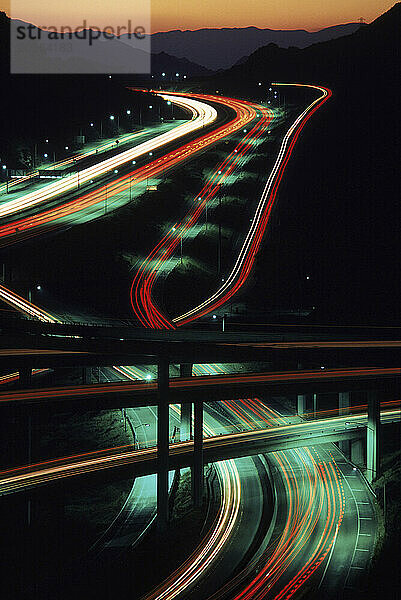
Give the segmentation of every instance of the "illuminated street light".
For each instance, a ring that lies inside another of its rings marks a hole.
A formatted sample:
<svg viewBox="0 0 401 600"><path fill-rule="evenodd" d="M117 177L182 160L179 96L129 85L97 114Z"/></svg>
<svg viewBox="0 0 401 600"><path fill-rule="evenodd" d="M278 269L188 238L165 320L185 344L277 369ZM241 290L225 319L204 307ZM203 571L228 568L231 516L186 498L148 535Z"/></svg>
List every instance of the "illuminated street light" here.
<svg viewBox="0 0 401 600"><path fill-rule="evenodd" d="M115 118L115 116L114 115L110 115L110 120L112 120L112 122Z"/></svg>

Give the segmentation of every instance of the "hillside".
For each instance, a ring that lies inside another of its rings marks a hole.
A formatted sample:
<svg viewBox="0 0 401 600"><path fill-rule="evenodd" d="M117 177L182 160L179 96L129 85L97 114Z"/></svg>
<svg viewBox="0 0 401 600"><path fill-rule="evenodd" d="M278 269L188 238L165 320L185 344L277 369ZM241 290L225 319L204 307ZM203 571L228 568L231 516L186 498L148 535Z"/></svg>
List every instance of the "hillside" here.
<svg viewBox="0 0 401 600"><path fill-rule="evenodd" d="M284 48L292 46L303 48L315 43L348 35L360 28L359 22L325 28L316 32L309 32L305 30L280 30L262 29L255 27L237 28L203 29L192 31L170 31L153 34L151 39L152 45L152 52L156 53L162 51L181 58L185 58L213 70L229 68L240 60L243 56L248 56L262 46L272 43Z"/></svg>
<svg viewBox="0 0 401 600"><path fill-rule="evenodd" d="M278 260L273 260L268 252L259 264L259 288L253 292L280 306L304 304L317 307L314 313L317 321L324 320L399 324L401 317L401 289L400 266L401 244L401 217L399 169L401 132L399 116L401 3L397 3L394 7L371 24L346 37L312 46L305 49L282 49L272 44L255 52L244 64L238 65L207 82L210 89L220 89L222 93L239 94L259 97L270 81L299 81L325 84L333 89L334 95L328 104L311 120L297 146L282 185L277 220L281 224L275 235L279 242ZM283 92L286 101L296 100L292 96ZM310 278L305 287L306 273ZM266 85L258 88L258 82Z"/></svg>

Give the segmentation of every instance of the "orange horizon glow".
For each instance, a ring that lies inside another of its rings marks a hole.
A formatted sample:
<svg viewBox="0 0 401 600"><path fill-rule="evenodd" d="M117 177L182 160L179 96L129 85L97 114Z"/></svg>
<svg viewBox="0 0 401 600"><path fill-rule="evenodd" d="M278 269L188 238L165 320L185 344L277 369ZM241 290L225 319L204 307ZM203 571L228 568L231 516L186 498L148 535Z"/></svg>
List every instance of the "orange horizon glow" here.
<svg viewBox="0 0 401 600"><path fill-rule="evenodd" d="M362 16L367 24L394 6L394 0L340 0L326 3L316 0L304 0L303 4L295 0L288 0L285 4L279 0L271 0L268 6L263 0L250 0L245 4L239 0L230 0L229 15L225 5L216 3L212 0L203 0L202 4L184 4L184 0L153 0L150 5L151 17L151 27L146 14L146 5L148 0L141 0L133 10L131 0L120 0L117 7L103 0L81 0L79 4L56 0L50 5L46 0L38 0L34 3L24 0L14 0L10 1L0 0L0 9L10 16L32 23L40 27L70 25L78 28L85 18L88 23L101 28L122 25L131 19L135 26L144 24L146 30L155 33L175 30L194 31L201 29L257 27L261 29L288 30L301 29L309 31L316 31L326 27L355 22Z"/></svg>

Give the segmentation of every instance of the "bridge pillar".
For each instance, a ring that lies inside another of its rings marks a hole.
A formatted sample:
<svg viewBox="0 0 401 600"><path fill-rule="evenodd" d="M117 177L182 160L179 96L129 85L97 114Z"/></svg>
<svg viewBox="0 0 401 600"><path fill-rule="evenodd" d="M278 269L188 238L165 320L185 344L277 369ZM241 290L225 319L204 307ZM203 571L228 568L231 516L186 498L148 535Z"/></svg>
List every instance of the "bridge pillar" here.
<svg viewBox="0 0 401 600"><path fill-rule="evenodd" d="M301 415L307 412L312 406L313 396L315 395L309 394L303 394L297 396L297 415Z"/></svg>
<svg viewBox="0 0 401 600"><path fill-rule="evenodd" d="M377 391L371 390L368 393L368 415L367 438L367 478L370 483L378 477L380 466L379 444L380 430L380 404Z"/></svg>
<svg viewBox="0 0 401 600"><path fill-rule="evenodd" d="M180 434L180 441L185 441L189 440L193 438L192 431L192 403L182 403L181 406Z"/></svg>
<svg viewBox="0 0 401 600"><path fill-rule="evenodd" d="M339 406L339 415L345 415L349 413L350 399L350 392L341 392L338 394ZM350 457L351 450L351 446L350 441L352 440L343 440L339 442L339 448L343 453L346 457Z"/></svg>
<svg viewBox="0 0 401 600"><path fill-rule="evenodd" d="M361 467L363 467L365 463L364 454L364 440L360 439L354 439L350 441L350 452L351 462Z"/></svg>
<svg viewBox="0 0 401 600"><path fill-rule="evenodd" d="M21 367L19 370L19 387L23 388L30 387L32 383L32 368L30 367Z"/></svg>
<svg viewBox="0 0 401 600"><path fill-rule="evenodd" d="M180 441L184 441L192 439L192 403L187 402L181 404L181 411L180 434ZM191 362L186 364L180 364L180 377L192 377L192 370L193 366Z"/></svg>
<svg viewBox="0 0 401 600"><path fill-rule="evenodd" d="M194 504L197 508L201 506L203 493L203 477L204 473L203 454L203 401L194 402L194 460L191 475L192 491Z"/></svg>
<svg viewBox="0 0 401 600"><path fill-rule="evenodd" d="M158 365L158 407L157 430L157 459L158 463L157 470L157 522L159 530L163 530L167 527L168 519L168 477L169 455L169 361L165 359L160 359Z"/></svg>
<svg viewBox="0 0 401 600"><path fill-rule="evenodd" d="M82 370L82 382L84 385L92 383L91 382L91 377L92 371L91 367L83 367Z"/></svg>

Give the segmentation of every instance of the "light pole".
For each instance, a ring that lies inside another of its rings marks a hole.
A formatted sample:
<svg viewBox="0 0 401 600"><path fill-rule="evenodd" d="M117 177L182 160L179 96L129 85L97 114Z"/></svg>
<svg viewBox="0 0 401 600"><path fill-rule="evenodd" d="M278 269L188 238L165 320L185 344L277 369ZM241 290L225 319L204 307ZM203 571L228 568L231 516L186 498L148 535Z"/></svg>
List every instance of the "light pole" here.
<svg viewBox="0 0 401 600"><path fill-rule="evenodd" d="M2 168L5 173L6 179L6 192L8 195L9 191L9 187L8 174L8 169L6 165L3 165Z"/></svg>
<svg viewBox="0 0 401 600"><path fill-rule="evenodd" d="M221 214L221 194L220 183L219 186L218 191L219 195L218 199L219 203L219 213L218 234L218 275L222 274L221 273L222 253L222 235Z"/></svg>
<svg viewBox="0 0 401 600"><path fill-rule="evenodd" d="M225 332L226 321L227 315L228 314L224 313L222 319L222 332Z"/></svg>
<svg viewBox="0 0 401 600"><path fill-rule="evenodd" d="M132 182L135 178L135 176L131 176L130 179L130 186L129 188L130 192L129 196L130 194L130 203L132 200Z"/></svg>
<svg viewBox="0 0 401 600"><path fill-rule="evenodd" d="M135 426L133 426L132 431L133 429L134 439L134 446L137 445L137 449L139 449L139 441L136 434L136 429L140 428L141 427L150 427L150 425L149 423L145 423ZM126 430L126 410L125 408L125 432Z"/></svg>

